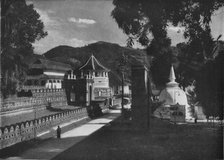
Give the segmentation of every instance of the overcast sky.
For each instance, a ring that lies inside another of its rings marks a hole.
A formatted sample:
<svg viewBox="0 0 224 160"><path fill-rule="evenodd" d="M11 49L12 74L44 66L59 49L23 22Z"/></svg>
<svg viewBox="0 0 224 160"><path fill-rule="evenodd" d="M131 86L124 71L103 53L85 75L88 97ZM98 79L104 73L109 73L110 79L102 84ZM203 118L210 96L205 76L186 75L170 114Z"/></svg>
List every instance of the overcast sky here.
<svg viewBox="0 0 224 160"><path fill-rule="evenodd" d="M33 45L35 48L35 53L42 54L47 51L59 45L67 45L75 47L79 47L91 43L99 41L104 41L113 43L117 43L122 46L125 46L127 37L117 25L115 21L111 16L111 12L114 7L111 0L28 0L27 3L33 3L35 8L40 15L41 20L43 21L45 26L45 30L48 32L48 36L34 43ZM216 38L219 34L223 34L222 40L224 40L224 8L218 10L212 18L212 35ZM172 45L175 45L180 42L184 42L184 39L181 32L177 33L180 28L170 26L168 29L168 34L172 41Z"/></svg>

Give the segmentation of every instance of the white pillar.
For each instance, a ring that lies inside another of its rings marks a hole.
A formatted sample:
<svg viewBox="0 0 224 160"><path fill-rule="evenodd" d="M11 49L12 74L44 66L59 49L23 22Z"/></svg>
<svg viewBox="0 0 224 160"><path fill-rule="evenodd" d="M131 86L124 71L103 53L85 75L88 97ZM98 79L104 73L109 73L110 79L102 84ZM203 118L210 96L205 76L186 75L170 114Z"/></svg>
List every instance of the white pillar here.
<svg viewBox="0 0 224 160"><path fill-rule="evenodd" d="M56 88L55 87L55 80L52 80L52 89Z"/></svg>
<svg viewBox="0 0 224 160"><path fill-rule="evenodd" d="M83 78L83 71L81 71L81 78Z"/></svg>
<svg viewBox="0 0 224 160"><path fill-rule="evenodd" d="M53 88L57 88L58 86L58 82L59 81L55 80L55 87Z"/></svg>
<svg viewBox="0 0 224 160"><path fill-rule="evenodd" d="M58 88L58 80L55 80L55 88Z"/></svg>
<svg viewBox="0 0 224 160"><path fill-rule="evenodd" d="M47 88L49 88L49 80L47 80L45 86Z"/></svg>
<svg viewBox="0 0 224 160"><path fill-rule="evenodd" d="M58 85L59 90L61 87L61 80L59 80Z"/></svg>
<svg viewBox="0 0 224 160"><path fill-rule="evenodd" d="M75 78L73 76L73 71L71 71L71 79Z"/></svg>

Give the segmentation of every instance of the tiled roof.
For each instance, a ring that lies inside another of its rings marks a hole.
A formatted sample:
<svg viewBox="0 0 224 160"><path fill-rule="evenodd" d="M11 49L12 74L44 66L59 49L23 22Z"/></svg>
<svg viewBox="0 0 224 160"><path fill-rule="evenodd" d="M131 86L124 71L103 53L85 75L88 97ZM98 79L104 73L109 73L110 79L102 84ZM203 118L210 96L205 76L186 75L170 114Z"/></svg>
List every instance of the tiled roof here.
<svg viewBox="0 0 224 160"><path fill-rule="evenodd" d="M86 62L84 65L79 68L79 70L93 70L97 71L101 70L105 71L109 71L110 70L105 67L92 55Z"/></svg>
<svg viewBox="0 0 224 160"><path fill-rule="evenodd" d="M32 65L31 63L30 68L36 68L48 70L63 71L67 71L71 69L71 66L70 65L58 62L45 59L40 59L36 60Z"/></svg>
<svg viewBox="0 0 224 160"><path fill-rule="evenodd" d="M42 74L40 75L30 75L26 77L26 80L35 80L46 79L44 80L51 79L62 79L65 77L63 76L48 75Z"/></svg>

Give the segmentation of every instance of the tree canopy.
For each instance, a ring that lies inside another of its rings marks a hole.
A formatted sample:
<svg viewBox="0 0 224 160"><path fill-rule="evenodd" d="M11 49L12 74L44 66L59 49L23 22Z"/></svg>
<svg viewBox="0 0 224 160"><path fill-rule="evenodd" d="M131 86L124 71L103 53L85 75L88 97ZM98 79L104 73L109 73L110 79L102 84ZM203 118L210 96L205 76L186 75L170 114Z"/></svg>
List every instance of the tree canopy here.
<svg viewBox="0 0 224 160"><path fill-rule="evenodd" d="M152 66L151 64L152 79L156 85L160 85L165 84L166 77L168 77L169 67L172 63L175 67L178 81L184 88L194 81L196 81L196 87L197 97L204 106L207 111L207 114L217 115L218 111L222 112L220 109L220 95L224 92L217 89L221 83L219 79L223 76L223 67L220 63L221 56L217 56L215 53L215 48L221 35L217 38L216 42L211 35L211 29L210 25L212 16L215 11L224 6L224 0L218 0L169 0L114 0L113 3L115 7L111 14L117 23L119 28L121 28L126 35L128 35L127 45L132 46L134 42L140 43L143 47L144 45L148 54L153 57ZM186 39L186 43L178 44L175 50L171 45L171 39L167 36L167 31L171 25L185 28L183 29L183 35ZM211 80L213 77L215 81L211 87ZM213 76L217 74L220 72L221 76ZM216 72L211 72L212 69L217 70ZM217 98L209 98L213 96ZM213 110L213 113L208 110Z"/></svg>
<svg viewBox="0 0 224 160"><path fill-rule="evenodd" d="M11 94L15 94L17 87L25 80L26 70L27 66L25 65L23 60L25 56L33 54L33 49L32 45L35 41L45 37L48 33L44 31L44 26L43 22L39 19L40 15L37 13L32 4L27 5L25 0L1 0L1 78L2 76L1 85L1 90L4 96Z"/></svg>
<svg viewBox="0 0 224 160"><path fill-rule="evenodd" d="M112 16L116 21L119 27L129 36L128 43L130 46L135 41L139 42L140 44L149 48L148 53L155 56L163 52L163 47L167 48L171 43L170 37L167 37L167 29L170 24L176 26L180 26L185 28L184 33L185 38L187 38L189 43L191 43L191 46L195 45L194 51L197 47L197 51L201 51L204 46L205 56L208 56L211 50L212 39L211 34L210 24L212 15L215 10L224 5L224 2L221 0L203 1L205 0L188 0L186 1L176 0L114 0L113 3L116 6L112 12ZM153 37L150 40L150 35Z"/></svg>
<svg viewBox="0 0 224 160"><path fill-rule="evenodd" d="M25 0L1 0L1 31L2 35L1 40L1 52L5 53L4 52L8 49L11 48L15 49L20 50L22 54L28 53L32 53L33 49L32 45L35 41L40 39L46 36L47 34L48 33L44 31L44 26L43 22L39 19L40 15L34 10L34 6L31 4L27 5Z"/></svg>

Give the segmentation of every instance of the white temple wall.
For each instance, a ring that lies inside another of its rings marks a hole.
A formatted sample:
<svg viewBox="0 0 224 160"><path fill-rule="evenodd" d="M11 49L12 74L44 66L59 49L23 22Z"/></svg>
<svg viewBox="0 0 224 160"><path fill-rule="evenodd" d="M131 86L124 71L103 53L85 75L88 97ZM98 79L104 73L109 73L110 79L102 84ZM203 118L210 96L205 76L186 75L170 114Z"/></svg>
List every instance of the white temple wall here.
<svg viewBox="0 0 224 160"><path fill-rule="evenodd" d="M101 88L99 87L105 88L109 88L109 81L108 77L94 77L93 79L94 81L93 86L96 87Z"/></svg>
<svg viewBox="0 0 224 160"><path fill-rule="evenodd" d="M63 78L64 74L64 73L57 72L45 71L44 73L45 75L54 76L62 76Z"/></svg>

